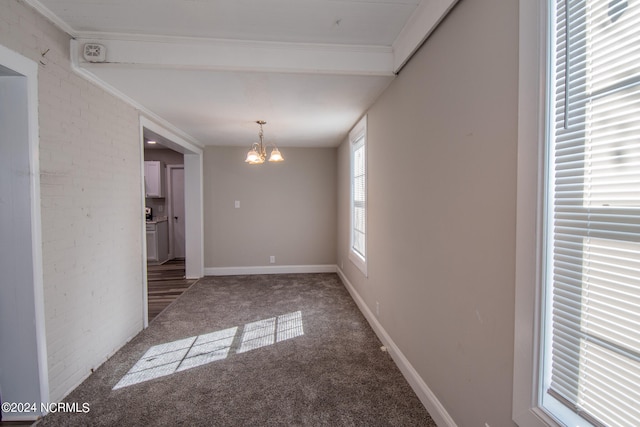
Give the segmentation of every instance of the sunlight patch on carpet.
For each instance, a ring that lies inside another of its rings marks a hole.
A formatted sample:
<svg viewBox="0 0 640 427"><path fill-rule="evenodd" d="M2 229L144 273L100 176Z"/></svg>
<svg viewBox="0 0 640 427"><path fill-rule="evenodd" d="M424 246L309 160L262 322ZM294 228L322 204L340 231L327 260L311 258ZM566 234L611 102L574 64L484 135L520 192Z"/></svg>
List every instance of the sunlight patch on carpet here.
<svg viewBox="0 0 640 427"><path fill-rule="evenodd" d="M235 327L157 345L150 348L134 365L113 388L114 390L180 372L227 358L232 351L232 345L236 337L242 332L240 345L235 353L242 353L253 350L304 335L301 310L271 318L245 324L242 328Z"/></svg>
<svg viewBox="0 0 640 427"><path fill-rule="evenodd" d="M244 328L241 345L236 353L241 353L274 344L275 342L279 342L299 336L303 335L301 312L297 312L291 313L272 318L246 324Z"/></svg>

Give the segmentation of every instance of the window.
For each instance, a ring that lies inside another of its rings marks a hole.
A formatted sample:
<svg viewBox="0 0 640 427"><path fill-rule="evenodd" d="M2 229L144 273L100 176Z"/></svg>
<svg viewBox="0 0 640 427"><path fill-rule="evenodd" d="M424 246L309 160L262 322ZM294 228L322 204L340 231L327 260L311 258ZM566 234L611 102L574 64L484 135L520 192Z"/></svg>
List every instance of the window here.
<svg viewBox="0 0 640 427"><path fill-rule="evenodd" d="M349 140L351 152L350 179L351 177L351 201L350 244L349 259L367 276L367 236L366 232L367 218L367 180L366 141L366 115L353 129L349 135Z"/></svg>
<svg viewBox="0 0 640 427"><path fill-rule="evenodd" d="M542 285L540 406L555 419L566 425L625 426L640 425L640 259L640 0L550 0L550 70L547 114L546 175L542 247Z"/></svg>

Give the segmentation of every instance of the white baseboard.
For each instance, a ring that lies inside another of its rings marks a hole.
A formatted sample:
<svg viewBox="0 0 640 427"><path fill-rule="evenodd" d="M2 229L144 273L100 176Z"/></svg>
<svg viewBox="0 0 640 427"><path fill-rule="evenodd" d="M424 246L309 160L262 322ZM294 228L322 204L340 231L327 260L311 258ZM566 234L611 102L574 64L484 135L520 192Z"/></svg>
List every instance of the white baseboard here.
<svg viewBox="0 0 640 427"><path fill-rule="evenodd" d="M14 422L34 422L43 416L38 414L27 414L15 415L11 413L3 413L2 421L7 423ZM38 406L38 410L40 409ZM35 402L38 404L40 403Z"/></svg>
<svg viewBox="0 0 640 427"><path fill-rule="evenodd" d="M204 271L205 276L247 275L266 274L279 274L302 273L335 273L337 270L337 266L333 264L329 265L289 265L267 266L228 267L213 267L205 268Z"/></svg>
<svg viewBox="0 0 640 427"><path fill-rule="evenodd" d="M422 403L438 426L443 427L457 427L454 421L434 394L419 375L382 326L340 268L336 266L336 271L359 308L379 338L386 347L392 358Z"/></svg>
<svg viewBox="0 0 640 427"><path fill-rule="evenodd" d="M49 403L56 403L61 402L73 391L78 387L87 379L101 366L119 351L123 347L127 344L141 332L146 328L142 327L143 328L136 332L132 335L127 338L124 343L117 347L112 349L107 355L102 357L98 363L92 368L82 377L75 384L70 387L63 393L62 397L54 401L50 401ZM47 413L44 413L43 416L47 415Z"/></svg>

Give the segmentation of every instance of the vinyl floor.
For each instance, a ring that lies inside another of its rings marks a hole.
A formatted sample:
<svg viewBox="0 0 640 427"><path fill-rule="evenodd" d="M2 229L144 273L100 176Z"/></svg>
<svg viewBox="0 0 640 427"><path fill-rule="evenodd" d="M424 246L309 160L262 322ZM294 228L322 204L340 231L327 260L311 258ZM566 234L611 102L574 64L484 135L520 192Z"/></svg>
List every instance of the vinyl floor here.
<svg viewBox="0 0 640 427"><path fill-rule="evenodd" d="M185 263L184 259L173 259L161 265L147 265L148 295L148 320L151 321L168 306L187 290L197 280L187 280L185 277Z"/></svg>

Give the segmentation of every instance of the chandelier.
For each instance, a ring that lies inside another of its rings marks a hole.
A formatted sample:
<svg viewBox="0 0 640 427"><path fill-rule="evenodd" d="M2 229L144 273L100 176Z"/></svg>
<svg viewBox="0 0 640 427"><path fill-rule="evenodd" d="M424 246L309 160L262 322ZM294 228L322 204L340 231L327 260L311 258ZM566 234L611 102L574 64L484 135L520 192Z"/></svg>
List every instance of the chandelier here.
<svg viewBox="0 0 640 427"><path fill-rule="evenodd" d="M267 121L259 120L255 122L260 126L259 134L259 141L252 144L251 148L248 153L245 162L251 164L260 164L264 163L266 156L266 146L263 141L263 126ZM280 162L284 160L279 150L275 144L271 143L270 145L273 145L273 149L269 158L268 161L273 162Z"/></svg>

